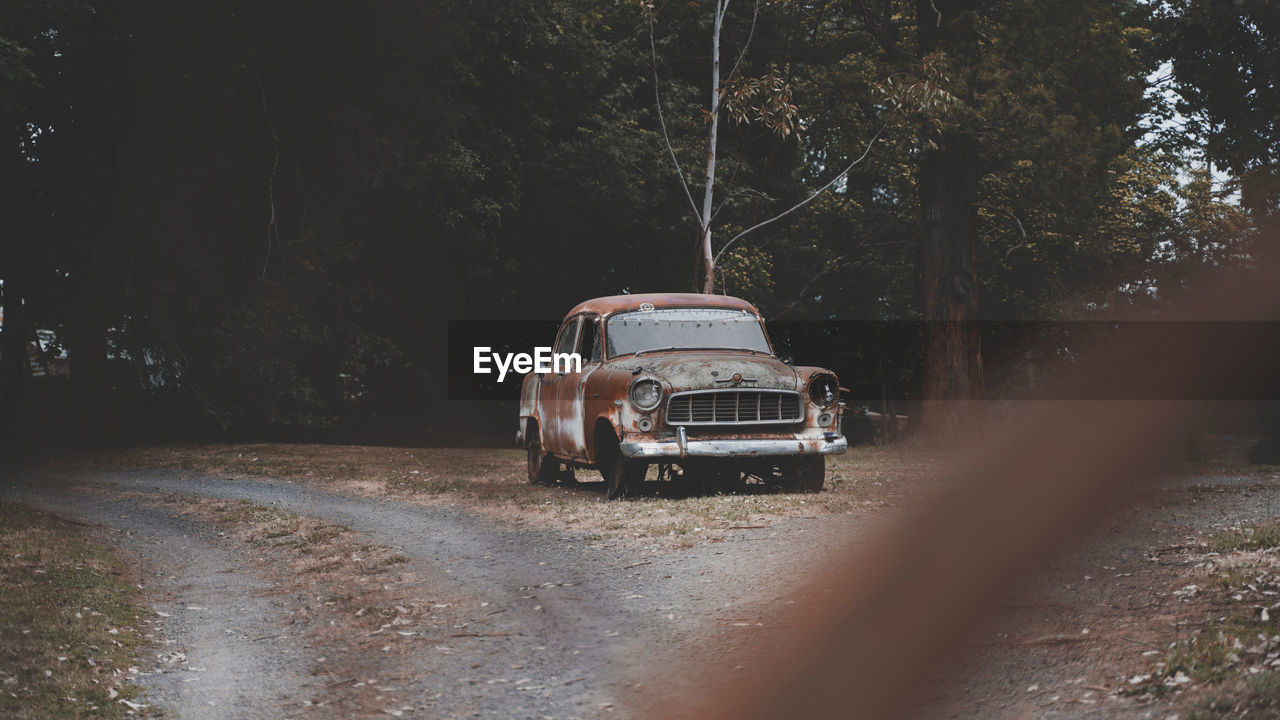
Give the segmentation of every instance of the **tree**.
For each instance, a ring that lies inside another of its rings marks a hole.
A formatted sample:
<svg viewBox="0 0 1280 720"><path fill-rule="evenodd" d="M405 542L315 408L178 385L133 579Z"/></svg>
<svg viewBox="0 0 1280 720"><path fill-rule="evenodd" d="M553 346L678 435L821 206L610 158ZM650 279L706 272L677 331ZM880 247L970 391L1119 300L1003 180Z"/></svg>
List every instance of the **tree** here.
<svg viewBox="0 0 1280 720"><path fill-rule="evenodd" d="M1138 4L1101 1L1063 5L1013 1L981 5L963 0L885 1L841 4L848 33L867 40L854 51L887 78L880 86L898 110L899 126L913 130L912 181L919 204L919 308L930 329L925 344L922 398L931 402L922 425L948 434L966 423L963 402L984 397L980 318L1047 311L1056 292L1058 272L1071 269L1070 257L1084 258L1093 241L1089 226L1097 194L1109 183L1108 164L1139 137L1138 122L1145 108L1143 77L1155 60L1147 47ZM1002 306L994 304L1008 287L1021 287L1019 302ZM915 36L914 49L903 40Z"/></svg>
<svg viewBox="0 0 1280 720"><path fill-rule="evenodd" d="M1209 160L1229 170L1240 182L1243 204L1261 226L1271 228L1280 209L1280 6L1267 0L1239 0L1230 4L1203 0L1172 0L1163 4L1159 20L1161 46L1171 59L1179 110L1187 119L1187 125L1177 131Z"/></svg>
<svg viewBox="0 0 1280 720"><path fill-rule="evenodd" d="M1162 45L1171 58L1179 111L1188 118L1186 138L1205 159L1229 170L1240 188L1240 201L1258 229L1257 239L1274 245L1280 234L1280 6L1267 0L1238 0L1232 3L1218 3L1201 0L1171 0L1161 5L1160 25ZM1280 404L1263 402L1258 416L1262 436L1249 455L1253 462L1273 462L1280 457Z"/></svg>
<svg viewBox="0 0 1280 720"><path fill-rule="evenodd" d="M641 0L649 25L650 49L653 63L655 102L665 145L698 225L698 230L702 293L714 293L717 280L717 261L730 247L748 234L773 223L803 207L834 185L867 156L879 133L872 138L863 154L819 188L788 209L742 231L716 250L713 245L713 223L715 219L716 176L720 153L720 119L725 110L739 124L761 123L783 141L793 136L801 126L798 107L792 102L793 89L790 80L775 69L760 77L738 79L738 72L750 48L765 0L756 0L752 11L749 27L735 63L722 81L721 74L721 36L731 0L713 0L710 33L711 54L708 108L704 112L706 127L706 158L703 178L701 208L696 202L669 136L662 110L662 97L659 89L658 60L654 37L655 5L649 0Z"/></svg>

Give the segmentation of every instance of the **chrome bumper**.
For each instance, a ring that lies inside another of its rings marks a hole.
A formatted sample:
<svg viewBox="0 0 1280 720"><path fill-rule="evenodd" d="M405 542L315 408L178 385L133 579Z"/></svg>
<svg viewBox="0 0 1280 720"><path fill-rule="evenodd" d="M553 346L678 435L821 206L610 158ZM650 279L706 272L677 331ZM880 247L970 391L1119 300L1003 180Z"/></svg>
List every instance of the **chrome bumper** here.
<svg viewBox="0 0 1280 720"><path fill-rule="evenodd" d="M797 439L735 439L713 440L687 440L682 443L678 440L660 441L625 442L620 444L621 453L628 458L717 457L815 455L839 454L847 451L847 441L843 435L832 433L824 437Z"/></svg>

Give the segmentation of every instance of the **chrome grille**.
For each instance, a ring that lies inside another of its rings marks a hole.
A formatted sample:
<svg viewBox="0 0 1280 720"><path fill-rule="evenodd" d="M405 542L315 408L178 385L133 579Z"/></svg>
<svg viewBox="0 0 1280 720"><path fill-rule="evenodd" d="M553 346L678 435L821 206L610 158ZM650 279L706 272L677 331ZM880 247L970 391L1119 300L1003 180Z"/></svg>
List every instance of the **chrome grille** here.
<svg viewBox="0 0 1280 720"><path fill-rule="evenodd" d="M781 390L704 390L675 393L668 400L665 418L668 423L674 425L725 425L790 423L799 421L803 418L800 392Z"/></svg>

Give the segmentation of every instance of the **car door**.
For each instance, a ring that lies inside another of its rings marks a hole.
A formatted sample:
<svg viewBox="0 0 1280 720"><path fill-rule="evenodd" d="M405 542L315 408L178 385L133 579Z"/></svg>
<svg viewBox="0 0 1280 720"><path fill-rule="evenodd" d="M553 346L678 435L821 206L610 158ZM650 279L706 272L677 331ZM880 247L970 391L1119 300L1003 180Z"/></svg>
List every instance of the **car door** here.
<svg viewBox="0 0 1280 720"><path fill-rule="evenodd" d="M597 315L590 314L582 316L573 350L581 359L580 369L572 367L560 381L560 402L564 410L566 421L571 426L564 439L566 443L566 456L585 461L588 457L587 447L590 437L589 419L587 411L588 402L585 396L585 388L588 378L601 364L601 354L599 320Z"/></svg>
<svg viewBox="0 0 1280 720"><path fill-rule="evenodd" d="M542 433L542 442L544 450L560 457L571 457L569 436L573 434L573 427L568 416L571 412L571 404L564 401L566 397L572 397L572 392L565 389L572 383L567 382L567 373L553 372L542 374L538 392L539 411ZM571 353L576 342L580 316L575 316L565 320L558 333L552 349L553 353Z"/></svg>

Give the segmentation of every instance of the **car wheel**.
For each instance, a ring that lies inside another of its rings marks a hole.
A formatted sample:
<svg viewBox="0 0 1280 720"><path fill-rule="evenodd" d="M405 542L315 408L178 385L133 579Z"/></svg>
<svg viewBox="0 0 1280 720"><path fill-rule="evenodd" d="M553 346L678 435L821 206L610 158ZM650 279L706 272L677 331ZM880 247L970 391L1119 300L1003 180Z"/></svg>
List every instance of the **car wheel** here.
<svg viewBox="0 0 1280 720"><path fill-rule="evenodd" d="M783 490L787 492L798 492L817 493L823 489L825 480L825 456L801 456L790 460L781 466Z"/></svg>
<svg viewBox="0 0 1280 720"><path fill-rule="evenodd" d="M550 484L554 482L559 469L559 462L552 456L543 451L538 434L538 428L533 426L527 446L527 467L529 481L534 484Z"/></svg>
<svg viewBox="0 0 1280 720"><path fill-rule="evenodd" d="M628 459L619 452L615 456L610 466L610 473L606 476L607 488L607 498L611 500L635 494L647 471L647 463Z"/></svg>

